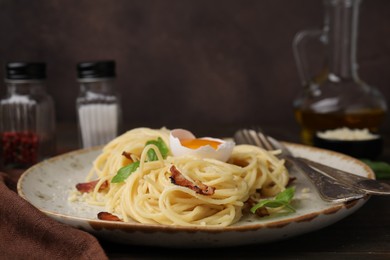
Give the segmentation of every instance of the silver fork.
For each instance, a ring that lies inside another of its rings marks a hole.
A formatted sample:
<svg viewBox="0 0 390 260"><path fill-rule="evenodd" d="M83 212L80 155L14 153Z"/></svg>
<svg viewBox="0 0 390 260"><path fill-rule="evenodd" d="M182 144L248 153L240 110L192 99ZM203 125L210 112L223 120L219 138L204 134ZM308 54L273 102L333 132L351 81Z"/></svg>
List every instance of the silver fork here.
<svg viewBox="0 0 390 260"><path fill-rule="evenodd" d="M367 195L364 191L355 189L345 185L311 167L303 160L292 155L289 149L274 139L265 135L260 132L250 129L242 129L237 131L234 137L237 144L250 144L258 146L270 151L275 150L281 150L281 154L277 155L282 159L284 159L299 170L306 175L315 186L322 199L329 202L340 203L362 198Z"/></svg>
<svg viewBox="0 0 390 260"><path fill-rule="evenodd" d="M390 195L390 186L388 183L373 179L371 179L338 169L305 158L297 157L293 156L287 147L282 143L273 138L266 135L262 132L257 130L254 132L264 146L268 146L269 149L275 148L282 150L282 154L284 154L287 156L293 157L293 159L298 160L302 163L308 164L309 166L334 179L338 183L340 183L346 186L351 187L365 193L379 195Z"/></svg>

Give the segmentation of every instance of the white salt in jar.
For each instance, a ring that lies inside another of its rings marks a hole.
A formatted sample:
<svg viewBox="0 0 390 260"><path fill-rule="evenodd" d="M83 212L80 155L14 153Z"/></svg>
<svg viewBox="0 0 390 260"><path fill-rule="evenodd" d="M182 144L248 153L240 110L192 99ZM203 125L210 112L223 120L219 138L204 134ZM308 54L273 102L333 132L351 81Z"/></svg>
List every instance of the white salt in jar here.
<svg viewBox="0 0 390 260"><path fill-rule="evenodd" d="M120 133L121 119L121 108L119 96L115 91L115 61L94 61L90 62L82 62L77 64L78 80L80 87L80 92L76 102L78 121L80 144L82 148L103 145L115 138Z"/></svg>

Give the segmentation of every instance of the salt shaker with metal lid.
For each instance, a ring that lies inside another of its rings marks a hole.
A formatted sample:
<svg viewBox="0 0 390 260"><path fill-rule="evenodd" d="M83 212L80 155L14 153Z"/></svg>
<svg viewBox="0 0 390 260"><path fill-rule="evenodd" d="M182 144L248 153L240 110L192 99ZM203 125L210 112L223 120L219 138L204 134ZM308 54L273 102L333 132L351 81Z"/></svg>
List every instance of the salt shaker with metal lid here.
<svg viewBox="0 0 390 260"><path fill-rule="evenodd" d="M110 141L119 134L121 125L121 108L119 96L115 91L116 65L115 61L111 60L83 62L77 63L78 80L80 87L80 92L76 102L80 142L82 148L103 145Z"/></svg>
<svg viewBox="0 0 390 260"><path fill-rule="evenodd" d="M7 88L7 94L0 102L0 154L1 166L7 168L26 168L40 161L55 154L55 112L53 99L46 91L45 87L46 75L46 64L42 62L10 62L6 64L6 74L5 81Z"/></svg>

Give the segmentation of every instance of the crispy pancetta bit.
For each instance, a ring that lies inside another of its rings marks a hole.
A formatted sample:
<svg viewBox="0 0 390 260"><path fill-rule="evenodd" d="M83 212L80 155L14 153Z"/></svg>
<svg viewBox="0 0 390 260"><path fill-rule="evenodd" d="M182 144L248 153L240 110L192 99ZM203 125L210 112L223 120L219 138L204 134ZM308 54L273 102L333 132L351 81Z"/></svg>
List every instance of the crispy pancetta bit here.
<svg viewBox="0 0 390 260"><path fill-rule="evenodd" d="M261 207L257 209L255 213L257 216L262 217L269 216L270 214L266 207ZM249 210L254 206L257 202L251 198L249 198L245 203L245 208Z"/></svg>
<svg viewBox="0 0 390 260"><path fill-rule="evenodd" d="M257 215L260 217L262 217L269 216L270 214L266 207L261 207L257 209L255 213Z"/></svg>
<svg viewBox="0 0 390 260"><path fill-rule="evenodd" d="M178 169L173 165L172 165L169 171L173 174L170 178L172 183L181 186L186 187L190 189L195 191L196 193L204 195L210 195L214 194L215 188L204 184L197 180L195 184L194 183L186 179Z"/></svg>
<svg viewBox="0 0 390 260"><path fill-rule="evenodd" d="M80 183L76 184L76 189L80 192L85 193L92 192L96 186L99 181L100 180L97 180L93 181L84 183ZM108 188L109 185L108 181L104 181L100 187L99 186L99 191L101 191L107 188Z"/></svg>
<svg viewBox="0 0 390 260"><path fill-rule="evenodd" d="M132 161L134 160L131 158L131 153L124 151L122 152L122 156L123 156Z"/></svg>
<svg viewBox="0 0 390 260"><path fill-rule="evenodd" d="M108 212L99 212L97 216L99 220L113 221L122 222L123 222L120 218Z"/></svg>
<svg viewBox="0 0 390 260"><path fill-rule="evenodd" d="M247 200L248 201L245 201L244 205L243 210L245 210L249 211L251 207L252 208L256 203L255 199L254 201L250 196Z"/></svg>

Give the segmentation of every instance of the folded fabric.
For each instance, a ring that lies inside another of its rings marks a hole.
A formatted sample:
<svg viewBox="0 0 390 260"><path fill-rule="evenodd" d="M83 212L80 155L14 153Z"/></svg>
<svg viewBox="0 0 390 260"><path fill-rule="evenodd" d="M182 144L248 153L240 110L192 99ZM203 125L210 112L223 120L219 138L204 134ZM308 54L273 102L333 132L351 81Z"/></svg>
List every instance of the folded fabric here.
<svg viewBox="0 0 390 260"><path fill-rule="evenodd" d="M16 184L21 172L5 173L0 171L0 238L0 259L109 259L96 238L88 233L66 225L56 221L50 218L19 196L16 191Z"/></svg>

